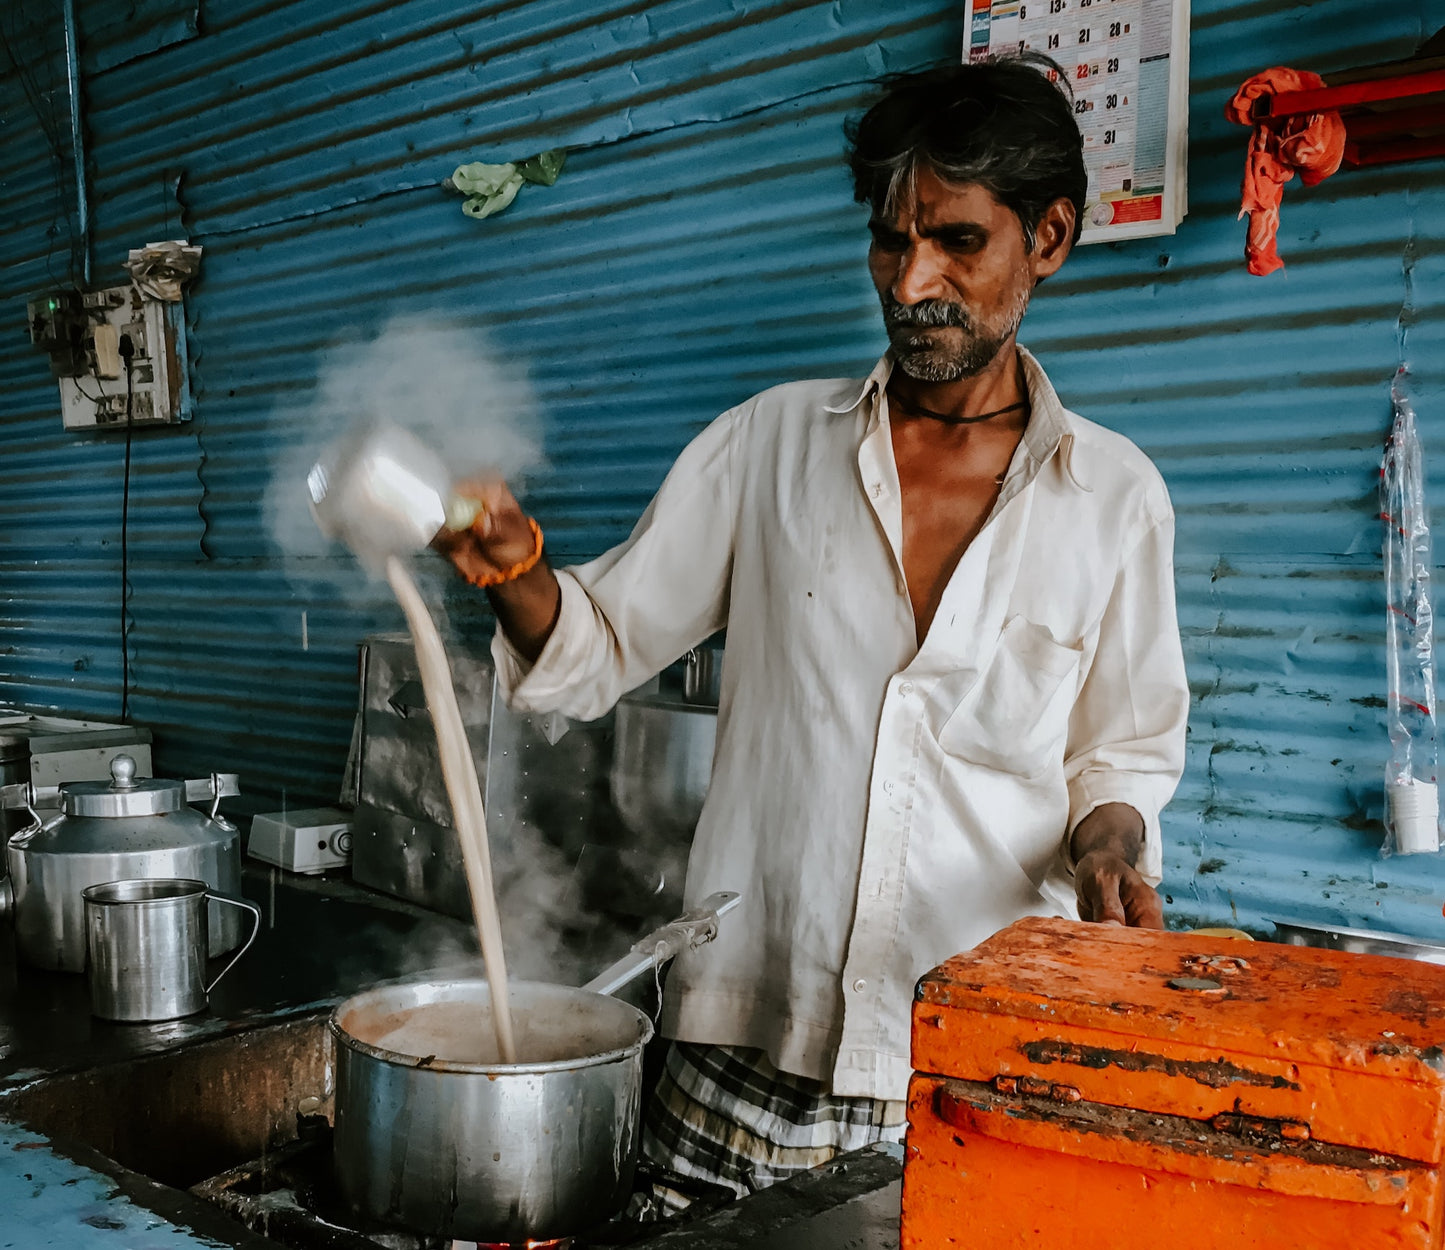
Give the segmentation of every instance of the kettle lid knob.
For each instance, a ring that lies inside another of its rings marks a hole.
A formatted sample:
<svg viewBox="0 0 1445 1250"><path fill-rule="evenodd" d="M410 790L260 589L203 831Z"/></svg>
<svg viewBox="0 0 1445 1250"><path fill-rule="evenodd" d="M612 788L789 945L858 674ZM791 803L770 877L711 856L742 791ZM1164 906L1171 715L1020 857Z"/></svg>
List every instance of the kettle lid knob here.
<svg viewBox="0 0 1445 1250"><path fill-rule="evenodd" d="M112 779L112 789L121 790L133 789L135 785L136 761L132 756L122 753L114 757L110 764L110 771Z"/></svg>

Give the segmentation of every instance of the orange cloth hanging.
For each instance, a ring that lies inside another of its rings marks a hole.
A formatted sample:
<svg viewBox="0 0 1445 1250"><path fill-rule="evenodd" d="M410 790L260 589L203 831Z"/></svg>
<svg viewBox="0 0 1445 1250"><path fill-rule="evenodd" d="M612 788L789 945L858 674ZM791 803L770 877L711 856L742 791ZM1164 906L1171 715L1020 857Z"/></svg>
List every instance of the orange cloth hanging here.
<svg viewBox="0 0 1445 1250"><path fill-rule="evenodd" d="M1249 272L1260 277L1283 267L1276 245L1283 186L1298 170L1305 185L1315 185L1338 169L1345 153L1346 128L1337 111L1255 120L1251 115L1252 102L1262 95L1323 88L1326 83L1315 73L1275 67L1254 75L1242 85L1225 110L1230 121L1254 126L1243 183L1241 215L1250 214L1245 253Z"/></svg>

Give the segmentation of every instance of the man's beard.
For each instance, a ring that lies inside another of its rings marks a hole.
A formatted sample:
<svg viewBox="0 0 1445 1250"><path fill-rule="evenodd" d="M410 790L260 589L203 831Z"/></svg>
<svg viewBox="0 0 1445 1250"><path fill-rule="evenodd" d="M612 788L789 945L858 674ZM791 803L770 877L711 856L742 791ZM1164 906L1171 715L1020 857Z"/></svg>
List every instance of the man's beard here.
<svg viewBox="0 0 1445 1250"><path fill-rule="evenodd" d="M962 304L933 298L905 306L886 291L880 295L887 334L900 370L913 379L926 382L950 382L977 375L995 359L1003 346L1017 331L1028 303L1028 290L1024 287L1015 303L993 326L984 325L973 318ZM953 328L955 335L928 333L935 328Z"/></svg>

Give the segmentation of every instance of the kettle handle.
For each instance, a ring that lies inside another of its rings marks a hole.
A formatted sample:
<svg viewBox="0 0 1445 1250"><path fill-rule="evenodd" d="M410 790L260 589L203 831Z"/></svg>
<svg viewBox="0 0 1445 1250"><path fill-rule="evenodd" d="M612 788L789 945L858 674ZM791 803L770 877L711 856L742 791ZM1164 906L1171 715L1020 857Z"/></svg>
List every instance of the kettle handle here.
<svg viewBox="0 0 1445 1250"><path fill-rule="evenodd" d="M250 901L206 889L205 898L224 904L238 907L251 913L253 922L252 929L245 942L240 949L213 980L204 989L204 993L208 995L225 975L229 972L249 949L258 934L261 921L261 909Z"/></svg>

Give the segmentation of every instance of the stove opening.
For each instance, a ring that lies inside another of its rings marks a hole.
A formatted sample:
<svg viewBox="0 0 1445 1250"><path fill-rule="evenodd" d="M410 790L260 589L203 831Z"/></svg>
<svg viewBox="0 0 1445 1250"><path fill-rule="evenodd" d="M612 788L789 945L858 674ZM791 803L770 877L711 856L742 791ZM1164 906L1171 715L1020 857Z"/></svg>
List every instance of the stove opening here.
<svg viewBox="0 0 1445 1250"><path fill-rule="evenodd" d="M482 1242L477 1243L455 1242L452 1250L469 1250L474 1243L477 1250L568 1250L571 1244L571 1238L563 1239L533 1240L517 1243L504 1243Z"/></svg>

